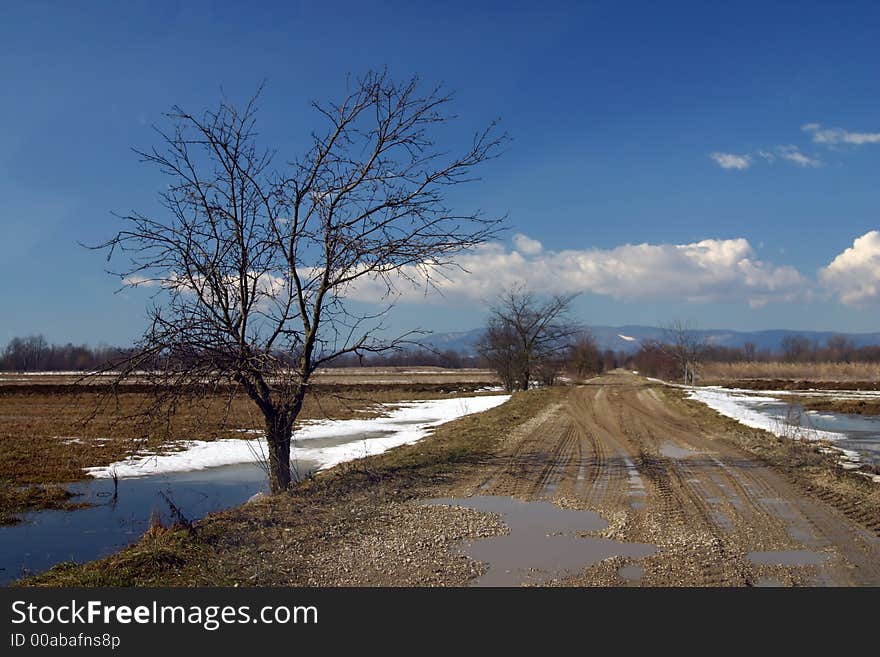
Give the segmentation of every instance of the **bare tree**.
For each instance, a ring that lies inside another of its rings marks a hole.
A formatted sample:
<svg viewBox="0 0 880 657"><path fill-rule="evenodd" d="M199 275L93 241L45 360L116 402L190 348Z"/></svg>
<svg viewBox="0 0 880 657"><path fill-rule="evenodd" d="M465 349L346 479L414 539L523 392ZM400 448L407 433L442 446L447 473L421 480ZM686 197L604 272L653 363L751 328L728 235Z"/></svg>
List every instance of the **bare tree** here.
<svg viewBox="0 0 880 657"><path fill-rule="evenodd" d="M595 338L591 332L585 330L575 337L568 351L568 365L574 375L580 380L600 373L605 369L603 354L599 349Z"/></svg>
<svg viewBox="0 0 880 657"><path fill-rule="evenodd" d="M497 371L507 389L528 389L533 373L540 369L543 381L552 383L556 372L562 363L561 357L570 345L571 339L579 330L566 320L574 295L556 295L545 301L540 301L535 294L521 287L515 287L502 293L491 309L486 331L477 349Z"/></svg>
<svg viewBox="0 0 880 657"><path fill-rule="evenodd" d="M694 326L688 322L677 320L667 325L664 329L664 338L663 349L674 358L678 365L685 385L696 385L698 368L705 348L704 340Z"/></svg>
<svg viewBox="0 0 880 657"><path fill-rule="evenodd" d="M517 336L510 325L496 317L492 316L488 320L486 329L476 344L476 350L487 364L497 373L506 391L513 391L516 387L520 353Z"/></svg>
<svg viewBox="0 0 880 657"><path fill-rule="evenodd" d="M102 247L125 252L129 263L120 275L128 286L150 285L158 289L150 313L150 324L133 355L115 366L123 377L141 370L157 386L153 409L170 409L184 397L197 397L227 389L242 390L256 404L265 422L271 491L284 491L292 481L290 455L293 428L316 368L344 354L378 353L403 345L408 336L383 340L383 319L391 307L395 286L403 280L429 285L441 268L454 265L454 256L495 236L501 220L485 218L480 212L462 213L447 207L446 194L451 187L474 180L474 168L497 156L506 138L493 124L476 134L460 156L449 156L432 141L433 132L452 118L447 109L452 96L437 87L423 92L418 78L399 84L384 73L370 73L350 83L340 103L312 103L326 128L312 134L309 151L280 169L273 168L273 152L258 147L255 123L259 93L241 109L224 100L216 110L195 116L176 106L169 115L170 130L159 130L162 147L136 153L169 177L169 187L160 195L165 212L155 215L135 213L122 217L126 226ZM380 308L371 313L354 313L347 299L360 284L374 291Z"/></svg>

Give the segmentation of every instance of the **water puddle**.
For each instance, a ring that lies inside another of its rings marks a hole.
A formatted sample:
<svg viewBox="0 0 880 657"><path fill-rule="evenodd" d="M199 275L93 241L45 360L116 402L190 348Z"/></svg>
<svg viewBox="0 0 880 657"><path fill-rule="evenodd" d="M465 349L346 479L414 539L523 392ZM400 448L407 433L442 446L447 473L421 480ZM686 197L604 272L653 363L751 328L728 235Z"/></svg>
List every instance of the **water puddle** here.
<svg viewBox="0 0 880 657"><path fill-rule="evenodd" d="M773 551L756 551L748 553L747 558L753 563L761 565L801 566L820 565L826 562L829 556L827 553L822 553L805 550L775 550Z"/></svg>
<svg viewBox="0 0 880 657"><path fill-rule="evenodd" d="M579 534L605 529L609 524L594 512L562 509L548 502L522 502L509 497L479 496L468 498L442 498L426 500L425 504L459 506L485 512L499 514L509 529L510 534L465 542L461 547L461 552L475 560L489 564L487 572L472 583L476 586L519 586L525 584L541 584L553 579L575 575L587 566L614 556L628 557L636 559L655 554L658 549L653 545L622 542Z"/></svg>
<svg viewBox="0 0 880 657"><path fill-rule="evenodd" d="M618 575L629 582L640 581L644 575L644 571L641 567L634 565L628 565L618 569Z"/></svg>
<svg viewBox="0 0 880 657"><path fill-rule="evenodd" d="M627 472L628 492L628 497L637 499L629 502L632 509L642 509L645 505L643 501L647 493L644 482L635 464L630 458L625 455L621 455Z"/></svg>
<svg viewBox="0 0 880 657"><path fill-rule="evenodd" d="M726 512L719 508L713 508L710 512L713 522L719 527L729 533L733 532L734 526L732 519Z"/></svg>
<svg viewBox="0 0 880 657"><path fill-rule="evenodd" d="M679 459L683 459L695 456L699 454L698 452L690 449L680 447L668 442L660 446L660 453L667 458Z"/></svg>

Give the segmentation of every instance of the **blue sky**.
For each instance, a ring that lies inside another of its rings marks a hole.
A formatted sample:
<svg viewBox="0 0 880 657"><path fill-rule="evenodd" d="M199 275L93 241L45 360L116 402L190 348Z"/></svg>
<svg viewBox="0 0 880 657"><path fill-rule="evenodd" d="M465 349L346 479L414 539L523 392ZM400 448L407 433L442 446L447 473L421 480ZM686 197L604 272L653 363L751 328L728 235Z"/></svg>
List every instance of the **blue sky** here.
<svg viewBox="0 0 880 657"><path fill-rule="evenodd" d="M0 29L0 227L0 343L17 334L41 332L54 341L125 343L143 329L146 292L114 293L120 282L105 274L103 257L75 244L108 238L118 224L111 211L153 210L163 181L129 151L156 142L150 126L174 103L196 111L216 104L222 95L243 99L266 81L259 124L266 143L295 156L317 123L307 101L339 97L347 74L386 66L395 78L416 74L454 89L462 129L478 128L499 115L513 140L506 155L486 168L483 182L454 194L457 205L509 216L507 237L472 262L472 278L455 282L443 298L404 297L392 317L394 328L424 327L442 331L480 326L482 303L501 282L524 276L538 291L577 291L577 316L592 324L660 323L681 317L705 327L871 331L880 329L880 233L880 92L880 3L583 3L325 3L150 2L6 3Z"/></svg>

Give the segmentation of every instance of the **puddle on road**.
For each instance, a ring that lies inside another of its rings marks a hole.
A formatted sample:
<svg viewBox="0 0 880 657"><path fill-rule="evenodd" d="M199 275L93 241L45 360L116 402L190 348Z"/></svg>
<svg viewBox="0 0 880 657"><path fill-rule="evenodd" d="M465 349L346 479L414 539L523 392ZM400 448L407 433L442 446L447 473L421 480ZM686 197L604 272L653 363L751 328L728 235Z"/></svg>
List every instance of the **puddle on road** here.
<svg viewBox="0 0 880 657"><path fill-rule="evenodd" d="M734 528L734 524L730 516L723 510L719 508L714 508L710 510L710 515L717 526L729 533L733 532Z"/></svg>
<svg viewBox="0 0 880 657"><path fill-rule="evenodd" d="M690 449L680 447L672 443L667 442L660 446L660 453L667 458L682 459L698 455L698 452Z"/></svg>
<svg viewBox="0 0 880 657"><path fill-rule="evenodd" d="M618 569L618 574L624 579L630 582L638 581L642 579L644 572L641 567L634 565L628 565Z"/></svg>
<svg viewBox="0 0 880 657"><path fill-rule="evenodd" d="M483 512L499 514L509 529L510 534L463 542L460 551L471 558L488 564L488 571L471 584L478 586L519 586L525 584L540 584L553 579L578 574L584 567L614 556L628 557L636 559L655 554L658 549L653 545L621 542L592 536L579 536L580 532L592 532L606 528L609 524L594 512L562 509L549 502L524 502L507 497L491 496L479 496L468 498L440 498L427 500L422 503L433 505L455 505Z"/></svg>
<svg viewBox="0 0 880 657"><path fill-rule="evenodd" d="M805 550L776 550L774 551L756 551L748 553L747 558L753 563L763 565L800 566L820 565L826 562L829 555L826 553L822 553Z"/></svg>

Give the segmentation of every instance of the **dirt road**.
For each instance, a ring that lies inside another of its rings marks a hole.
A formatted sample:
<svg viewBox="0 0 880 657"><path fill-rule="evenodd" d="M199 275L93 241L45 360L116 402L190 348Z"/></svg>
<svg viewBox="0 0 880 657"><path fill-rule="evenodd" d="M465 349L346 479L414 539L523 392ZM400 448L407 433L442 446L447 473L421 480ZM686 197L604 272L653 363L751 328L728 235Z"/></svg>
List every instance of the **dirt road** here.
<svg viewBox="0 0 880 657"><path fill-rule="evenodd" d="M618 558L599 563L564 583L668 585L880 585L880 543L876 534L820 500L805 494L783 475L726 441L719 423L704 422L670 400L663 390L629 374L610 374L573 389L564 401L549 408L510 436L500 453L455 491L460 495L509 495L528 500L549 499L564 507L598 511L610 524L604 535L620 541L650 543L661 548L656 555L634 562Z"/></svg>

